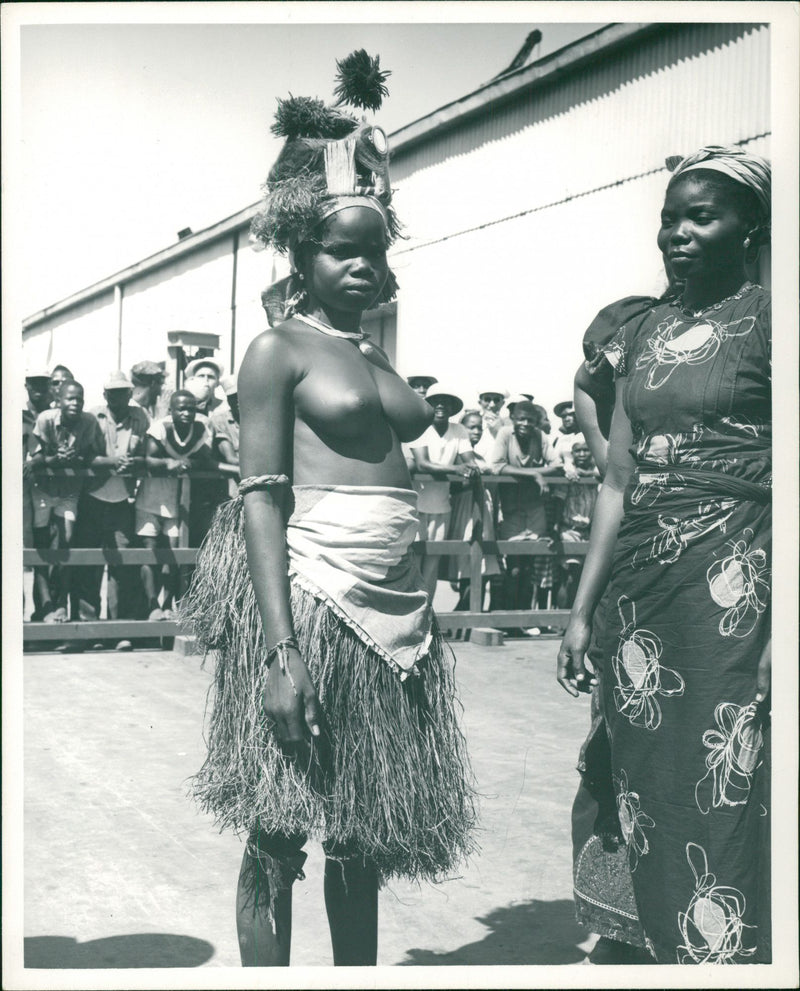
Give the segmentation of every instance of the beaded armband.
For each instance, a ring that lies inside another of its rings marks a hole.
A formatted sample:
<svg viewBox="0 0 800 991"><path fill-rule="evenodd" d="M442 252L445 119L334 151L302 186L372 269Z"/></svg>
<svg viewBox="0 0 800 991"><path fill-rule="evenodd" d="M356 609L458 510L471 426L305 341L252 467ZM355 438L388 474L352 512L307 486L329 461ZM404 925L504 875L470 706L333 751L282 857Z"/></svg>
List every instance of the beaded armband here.
<svg viewBox="0 0 800 991"><path fill-rule="evenodd" d="M251 491L264 490L274 485L289 485L290 481L287 475L283 474L272 475L250 476L241 480L238 487L239 494L243 496Z"/></svg>

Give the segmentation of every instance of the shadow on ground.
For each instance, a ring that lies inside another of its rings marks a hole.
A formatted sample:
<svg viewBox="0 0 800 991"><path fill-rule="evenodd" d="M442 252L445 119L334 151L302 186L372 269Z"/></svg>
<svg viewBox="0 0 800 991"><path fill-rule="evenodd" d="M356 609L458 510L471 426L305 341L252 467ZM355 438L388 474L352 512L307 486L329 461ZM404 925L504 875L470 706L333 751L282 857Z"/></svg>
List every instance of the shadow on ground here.
<svg viewBox="0 0 800 991"><path fill-rule="evenodd" d="M411 948L401 966L423 965L427 966L484 965L554 965L579 963L586 955L577 945L587 939L587 932L576 923L573 900L542 901L532 900L493 910L488 916L477 918L489 931L482 940L468 944L455 950L443 953Z"/></svg>
<svg viewBox="0 0 800 991"><path fill-rule="evenodd" d="M102 938L81 943L70 937L51 936L29 937L24 939L24 965L29 968L67 969L196 967L205 963L215 954L213 945L203 940L187 936L171 934L133 934Z"/></svg>

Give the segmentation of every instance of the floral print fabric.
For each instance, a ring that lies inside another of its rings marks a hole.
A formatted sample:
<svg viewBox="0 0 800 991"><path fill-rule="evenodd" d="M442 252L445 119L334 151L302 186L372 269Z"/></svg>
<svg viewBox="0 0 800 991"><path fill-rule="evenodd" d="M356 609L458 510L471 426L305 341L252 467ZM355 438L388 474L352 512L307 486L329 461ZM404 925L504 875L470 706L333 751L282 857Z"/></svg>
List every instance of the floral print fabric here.
<svg viewBox="0 0 800 991"><path fill-rule="evenodd" d="M619 817L627 845L637 907L647 945L660 964L768 962L770 958L769 906L769 729L766 707L755 704L758 662L769 634L771 506L770 298L761 287L747 286L730 299L699 315L688 315L673 303L661 303L623 326L608 347L609 358L625 381L623 399L633 432L634 475L628 488L610 583L604 651L609 662L603 688Z"/></svg>

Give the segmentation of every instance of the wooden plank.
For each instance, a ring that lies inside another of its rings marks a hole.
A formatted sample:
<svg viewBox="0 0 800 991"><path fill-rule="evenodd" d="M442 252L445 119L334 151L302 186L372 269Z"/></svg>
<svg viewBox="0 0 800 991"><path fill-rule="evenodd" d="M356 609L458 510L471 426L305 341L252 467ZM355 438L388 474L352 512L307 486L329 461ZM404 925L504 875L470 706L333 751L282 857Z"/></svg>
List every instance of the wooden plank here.
<svg viewBox="0 0 800 991"><path fill-rule="evenodd" d="M23 640L34 640L115 639L143 637L166 637L178 635L182 630L181 624L171 620L161 621L110 620L102 621L55 623L28 622L23 624Z"/></svg>
<svg viewBox="0 0 800 991"><path fill-rule="evenodd" d="M78 566L107 564L116 565L167 564L194 564L197 550L190 548L173 550L168 548L152 550L141 548L130 548L122 550L111 548L73 548L56 550L23 549L23 564L28 567L43 564L64 564Z"/></svg>
<svg viewBox="0 0 800 991"><path fill-rule="evenodd" d="M500 610L493 612L437 612L437 620L441 628L456 628L491 627L495 628L547 626L566 627L570 614L569 610L550 609L546 610Z"/></svg>

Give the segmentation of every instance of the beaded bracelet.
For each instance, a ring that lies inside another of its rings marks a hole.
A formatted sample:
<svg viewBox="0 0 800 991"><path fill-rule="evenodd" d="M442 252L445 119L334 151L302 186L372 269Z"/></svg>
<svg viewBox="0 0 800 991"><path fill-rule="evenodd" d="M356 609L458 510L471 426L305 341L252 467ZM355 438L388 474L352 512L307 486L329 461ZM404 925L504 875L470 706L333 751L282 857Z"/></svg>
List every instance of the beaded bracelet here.
<svg viewBox="0 0 800 991"><path fill-rule="evenodd" d="M289 636L276 643L267 653L266 661L268 669L276 657L278 658L278 667L280 671L288 677L296 697L298 693L295 684L286 662L286 654L289 649L299 649L297 642L294 636Z"/></svg>
<svg viewBox="0 0 800 991"><path fill-rule="evenodd" d="M241 480L238 487L239 494L244 495L252 491L259 490L264 490L273 485L289 485L290 481L287 475L283 474L272 475L250 476Z"/></svg>

